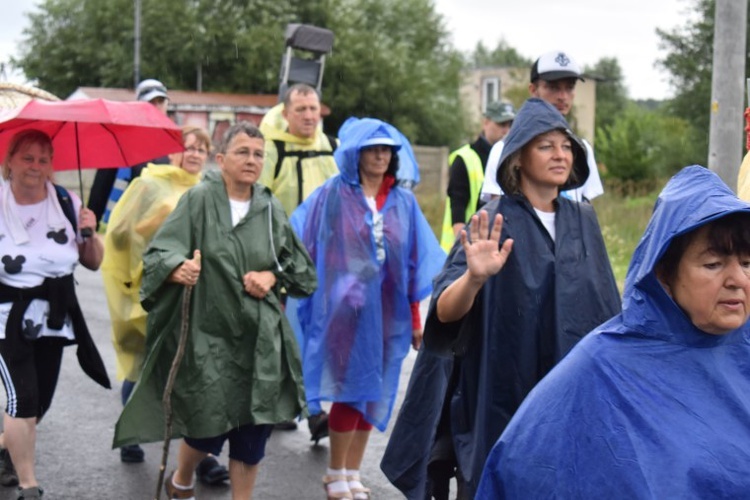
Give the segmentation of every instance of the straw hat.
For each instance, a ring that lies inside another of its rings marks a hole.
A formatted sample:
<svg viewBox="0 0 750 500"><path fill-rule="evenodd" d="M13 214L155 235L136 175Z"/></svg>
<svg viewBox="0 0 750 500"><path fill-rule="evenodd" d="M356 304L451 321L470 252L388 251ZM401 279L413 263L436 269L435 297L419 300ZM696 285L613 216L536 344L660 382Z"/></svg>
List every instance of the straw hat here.
<svg viewBox="0 0 750 500"><path fill-rule="evenodd" d="M0 82L0 109L9 108L13 108L21 106L32 99L37 99L51 101L59 101L60 99L54 95L43 90L30 86L6 82Z"/></svg>

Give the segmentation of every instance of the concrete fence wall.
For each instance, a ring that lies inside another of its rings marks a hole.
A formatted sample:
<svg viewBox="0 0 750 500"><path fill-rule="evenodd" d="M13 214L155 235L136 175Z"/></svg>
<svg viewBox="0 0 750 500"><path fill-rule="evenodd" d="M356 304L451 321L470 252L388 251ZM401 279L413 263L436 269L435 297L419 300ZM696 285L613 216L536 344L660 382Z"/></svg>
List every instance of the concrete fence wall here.
<svg viewBox="0 0 750 500"><path fill-rule="evenodd" d="M446 196L448 181L448 159L449 151L447 147L413 146L414 152L420 168L420 184L416 187L415 192L421 195L439 195L441 200Z"/></svg>

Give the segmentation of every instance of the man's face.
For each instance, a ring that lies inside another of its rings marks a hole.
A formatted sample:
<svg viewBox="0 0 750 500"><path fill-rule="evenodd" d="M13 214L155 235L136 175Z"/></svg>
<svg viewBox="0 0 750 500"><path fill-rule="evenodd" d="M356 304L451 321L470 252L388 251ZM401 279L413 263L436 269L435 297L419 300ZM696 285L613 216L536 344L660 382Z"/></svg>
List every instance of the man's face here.
<svg viewBox="0 0 750 500"><path fill-rule="evenodd" d="M156 107L159 110L166 115L167 114L168 102L169 102L167 98L161 97L156 97L149 102Z"/></svg>
<svg viewBox="0 0 750 500"><path fill-rule="evenodd" d="M290 95L289 104L284 107L283 114L288 123L288 131L293 135L303 138L313 138L321 118L321 111L319 99L315 92L304 94L295 91Z"/></svg>
<svg viewBox="0 0 750 500"><path fill-rule="evenodd" d="M485 139L492 145L504 138L509 131L513 121L509 121L502 123L497 123L485 117L482 128Z"/></svg>
<svg viewBox="0 0 750 500"><path fill-rule="evenodd" d="M549 103L559 110L561 114L565 116L570 112L575 94L576 78L566 78L554 81L548 81L540 79L534 82L529 85L529 91L532 96L540 98Z"/></svg>

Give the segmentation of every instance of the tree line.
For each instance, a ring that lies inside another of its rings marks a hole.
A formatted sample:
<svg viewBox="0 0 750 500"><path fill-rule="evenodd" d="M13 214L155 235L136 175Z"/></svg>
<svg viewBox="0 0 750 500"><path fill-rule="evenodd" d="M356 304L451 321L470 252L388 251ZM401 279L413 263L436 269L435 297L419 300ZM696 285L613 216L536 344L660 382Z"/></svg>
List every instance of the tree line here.
<svg viewBox="0 0 750 500"><path fill-rule="evenodd" d="M493 49L479 42L471 53L462 53L453 47L443 18L436 12L432 0L250 0L141 0L141 76L161 79L169 88L191 90L201 86L203 91L276 94L286 24L294 22L326 27L335 33L334 49L326 62L323 99L333 110L325 125L334 133L348 116L376 116L397 125L415 144L454 146L473 131L461 108L459 90L462 74L468 68L486 66L529 67L532 61L501 39ZM657 64L667 73L676 96L664 102L639 102L629 99L617 58L603 58L585 71L597 77L596 158L606 167L606 175L623 179L637 179L669 175L688 163L705 163L707 154L713 32L714 0L691 0L696 14L681 27L657 31L666 54ZM64 97L80 86L133 87L134 0L44 0L28 15L30 23L24 32L20 56L11 62L42 88Z"/></svg>

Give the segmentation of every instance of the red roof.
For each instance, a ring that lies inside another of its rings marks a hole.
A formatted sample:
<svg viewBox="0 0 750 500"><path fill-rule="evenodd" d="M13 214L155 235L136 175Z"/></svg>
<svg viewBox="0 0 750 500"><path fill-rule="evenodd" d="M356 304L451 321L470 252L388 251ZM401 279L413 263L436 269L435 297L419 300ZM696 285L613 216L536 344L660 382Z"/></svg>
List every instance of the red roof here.
<svg viewBox="0 0 750 500"><path fill-rule="evenodd" d="M238 94L211 92L204 92L177 90L168 90L170 110L220 110L218 109L258 112L264 113L278 103L278 96L274 94ZM130 101L135 99L135 93L134 89L116 88L80 87L66 99L99 98L116 101ZM322 116L330 115L330 109L325 105L321 105Z"/></svg>
<svg viewBox="0 0 750 500"><path fill-rule="evenodd" d="M216 105L238 107L253 106L267 108L273 107L278 101L278 96L266 94L231 94L227 93L169 90L169 99L173 105L205 105L209 106ZM68 99L74 96L78 97L99 98L117 101L130 101L135 99L135 93L134 89L114 88L79 87Z"/></svg>

